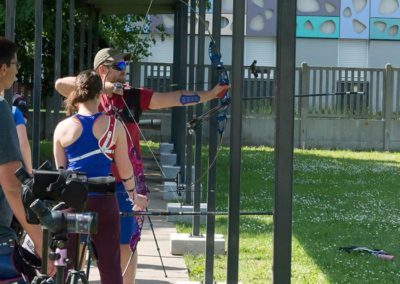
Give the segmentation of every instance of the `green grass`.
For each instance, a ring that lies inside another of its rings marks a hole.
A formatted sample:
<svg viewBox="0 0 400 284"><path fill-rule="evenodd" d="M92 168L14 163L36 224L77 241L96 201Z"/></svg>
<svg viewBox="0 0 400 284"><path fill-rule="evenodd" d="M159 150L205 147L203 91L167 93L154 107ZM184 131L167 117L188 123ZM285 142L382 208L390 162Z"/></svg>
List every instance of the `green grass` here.
<svg viewBox="0 0 400 284"><path fill-rule="evenodd" d="M292 261L292 283L400 283L400 260L386 261L369 255L349 254L339 251L338 247L354 245L383 249L395 255L400 255L399 237L400 219L400 194L398 188L400 184L400 154L394 153L307 150L309 151L296 150L294 160L293 216ZM239 279L244 283L269 283L272 279L272 254L273 228L272 217L260 216L246 217L242 216L240 221ZM264 147L255 148L244 147L242 152L241 199L241 210L271 210L273 202L274 160L273 149ZM223 148L219 155L217 165L217 210L226 210L228 201L229 163L229 149ZM191 279L200 281L204 278L204 256L185 256ZM226 278L226 256L215 256L215 280L223 282ZM227 229L227 218L217 216L216 232L226 235ZM179 224L177 229L181 232L191 232L190 226ZM207 148L204 152L204 166L207 158ZM202 233L206 233L203 226Z"/></svg>
<svg viewBox="0 0 400 284"><path fill-rule="evenodd" d="M400 283L400 260L386 261L369 255L349 254L337 250L341 246L357 245L383 249L400 257L399 233L400 223L400 193L398 189L400 182L400 153L392 153L308 150L309 151L296 150L294 160L293 223L292 254L292 283ZM244 283L270 283L272 279L272 256L273 228L272 217L262 216L242 216L240 227L239 280ZM274 181L274 157L272 148L262 147L244 147L242 152L241 179L241 210L272 210ZM229 149L222 148L217 159L217 184L216 195L217 210L227 210L229 179ZM191 279L201 281L204 277L204 256L185 256ZM216 281L224 281L226 277L226 256L215 256L214 274ZM227 229L227 218L219 215L216 219L216 232L226 235ZM41 142L41 160L52 158L51 142ZM179 223L178 230L182 232L191 232L191 227ZM204 147L203 156L203 171L206 170L208 151ZM158 149L158 143L148 142L153 151ZM142 145L143 155L149 155L147 146ZM206 189L206 176L203 185ZM202 233L206 233L203 226Z"/></svg>

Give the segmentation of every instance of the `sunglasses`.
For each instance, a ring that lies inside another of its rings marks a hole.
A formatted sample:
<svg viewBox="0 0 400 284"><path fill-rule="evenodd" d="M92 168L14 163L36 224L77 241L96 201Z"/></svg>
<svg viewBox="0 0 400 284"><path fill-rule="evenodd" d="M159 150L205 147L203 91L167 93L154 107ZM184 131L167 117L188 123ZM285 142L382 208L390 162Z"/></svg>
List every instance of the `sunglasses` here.
<svg viewBox="0 0 400 284"><path fill-rule="evenodd" d="M109 66L115 70L120 71L125 71L127 66L127 63L125 61L121 61L116 63L111 65L106 65Z"/></svg>

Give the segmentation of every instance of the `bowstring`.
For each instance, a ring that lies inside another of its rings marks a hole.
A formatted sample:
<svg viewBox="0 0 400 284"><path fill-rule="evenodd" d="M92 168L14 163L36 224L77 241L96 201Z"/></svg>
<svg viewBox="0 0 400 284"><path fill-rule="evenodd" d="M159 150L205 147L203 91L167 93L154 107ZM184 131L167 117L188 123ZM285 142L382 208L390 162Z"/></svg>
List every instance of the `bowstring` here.
<svg viewBox="0 0 400 284"><path fill-rule="evenodd" d="M154 0L151 0L148 7L145 15L141 24L141 28L138 35L135 47L133 51L133 53L135 53L139 44L139 41L144 29L144 27L147 21L148 16Z"/></svg>
<svg viewBox="0 0 400 284"><path fill-rule="evenodd" d="M141 35L142 35L144 28L145 23L146 25L146 20L148 16L153 3L153 0L151 0L148 7L142 23L141 26L138 37L137 38L137 43L133 51L135 54L139 41ZM133 139L130 134L124 121L122 119L120 120L132 144L132 147L136 147L135 146ZM124 277L133 258L134 252L132 251L129 258L125 268L122 274L123 278ZM136 121L134 119L137 129L139 129L139 132L141 132ZM127 105L123 97L121 96L125 106L127 107ZM133 119L134 118L132 114L129 109L130 108L127 108L129 112ZM137 246L135 250L136 252L137 250ZM142 226L143 228L143 224L142 222ZM137 243L136 246L138 245Z"/></svg>

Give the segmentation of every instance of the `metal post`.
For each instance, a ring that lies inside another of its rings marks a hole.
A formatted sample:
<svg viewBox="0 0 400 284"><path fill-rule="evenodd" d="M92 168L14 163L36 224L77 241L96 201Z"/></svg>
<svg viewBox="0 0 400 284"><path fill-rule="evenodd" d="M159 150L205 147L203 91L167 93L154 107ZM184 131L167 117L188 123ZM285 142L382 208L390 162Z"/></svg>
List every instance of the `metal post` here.
<svg viewBox="0 0 400 284"><path fill-rule="evenodd" d="M195 180L194 199L193 203L194 207L194 211L200 211L201 194L200 189L201 191L202 159L202 124L200 123L196 129L195 136ZM205 82L204 73L204 55L205 33L205 25L199 22L198 29L198 44L196 82ZM192 223L192 236L200 236L200 216L193 216ZM199 18L205 19L206 0L200 0L199 5ZM196 117L200 116L203 112L203 105L199 103L196 107ZM202 89L197 83L196 89Z"/></svg>
<svg viewBox="0 0 400 284"><path fill-rule="evenodd" d="M383 107L384 119L384 135L383 139L384 143L383 151L390 151L391 125L393 109L393 93L394 77L394 73L392 65L388 63L385 67L385 79L384 103Z"/></svg>
<svg viewBox="0 0 400 284"><path fill-rule="evenodd" d="M131 62L129 72L130 70L129 79L129 83L133 86L137 88L140 87L141 71L141 66L139 61L138 63L135 59L135 61ZM166 72L165 70L164 72Z"/></svg>
<svg viewBox="0 0 400 284"><path fill-rule="evenodd" d="M38 168L40 163L40 137L41 101L41 89L42 81L41 77L42 73L42 41L43 19L43 0L35 0L35 47L34 70L34 81L33 104L33 117L32 152L32 162L33 168Z"/></svg>
<svg viewBox="0 0 400 284"><path fill-rule="evenodd" d="M190 90L194 90L194 83L195 45L195 31L196 15L194 10L193 10L196 6L196 0L191 0L190 5L193 8L190 12L190 20L189 53L189 83L188 85ZM185 204L191 204L192 200L192 176L193 154L193 139L192 135L185 131L186 139L186 173L185 175L186 179L186 183ZM191 121L194 115L193 112L193 106L187 106L187 121Z"/></svg>
<svg viewBox="0 0 400 284"><path fill-rule="evenodd" d="M15 16L16 0L6 0L6 12L5 31L5 36L6 38L11 40L14 41L15 37Z"/></svg>
<svg viewBox="0 0 400 284"><path fill-rule="evenodd" d="M55 48L54 69L54 81L61 77L61 59L62 37L62 0L56 0L56 14L55 25L56 29L55 36ZM53 109L54 111L53 116L53 120L51 132L53 133L54 128L57 124L59 120L59 113L60 107L61 102L60 97L56 90L54 90L53 101Z"/></svg>
<svg viewBox="0 0 400 284"><path fill-rule="evenodd" d="M208 165L209 169L208 182L207 207L207 211L215 211L216 204L215 200L216 178L216 164L214 161L216 157L218 144L217 129L217 123L214 117L209 120L209 150L208 157L209 155ZM214 280L214 262L215 216L207 216L206 231L206 245L205 268L205 284L212 284ZM220 0L213 0L213 24L212 29L213 37L216 42L217 49L220 49L221 21L221 11L222 5ZM212 87L218 83L218 74L213 67L212 78ZM218 105L217 99L210 102L210 109Z"/></svg>
<svg viewBox="0 0 400 284"><path fill-rule="evenodd" d="M173 46L174 44L173 51L173 62L171 78L172 76L172 82L178 84L179 76L180 55L181 41L181 36L179 32L180 18L180 6L183 4L177 4L176 8L174 12L174 31ZM176 146L178 133L178 130L176 126L178 122L177 109L172 107L171 114L171 140L170 142ZM171 88L174 90L178 90L180 86L175 86Z"/></svg>
<svg viewBox="0 0 400 284"><path fill-rule="evenodd" d="M299 100L301 108L301 112L300 127L299 126L300 133L299 138L300 136L300 147L304 150L306 146L307 134L307 120L309 108L309 97L302 97L303 98L299 98ZM309 82L310 76L310 71L309 67L307 63L303 62L302 64L301 73L301 95L305 96L309 94L310 80Z"/></svg>
<svg viewBox="0 0 400 284"><path fill-rule="evenodd" d="M93 54L93 22L94 18L93 7L89 5L87 7L88 18L87 35L88 33L87 40L87 68L91 68L92 65L93 67L93 62L92 58Z"/></svg>
<svg viewBox="0 0 400 284"><path fill-rule="evenodd" d="M14 0L6 0L6 10L5 31L5 37L13 41L15 40L15 15L16 1ZM10 89L6 89L4 92L4 96L10 105L12 105L12 97L13 95L12 90L12 86Z"/></svg>
<svg viewBox="0 0 400 284"><path fill-rule="evenodd" d="M185 88L186 84L187 47L187 32L188 20L187 13L188 15L187 6L182 3L178 3L178 13L174 16L176 17L175 24L179 25L175 29L175 36L179 35L178 38L174 43L174 72L173 81L178 83L176 90ZM174 144L177 155L177 163L180 167L181 177L181 182L185 182L185 160L186 114L185 108L177 107L172 109L172 129L176 129L172 133L176 134Z"/></svg>
<svg viewBox="0 0 400 284"><path fill-rule="evenodd" d="M276 127L275 150L275 185L274 208L273 274L273 283L277 283L281 284L290 283L291 273L291 248L292 226L292 194L293 170L294 107L295 75L296 21L296 1L290 0L280 0L278 3L278 11L277 54L276 64L277 68L276 77Z"/></svg>
<svg viewBox="0 0 400 284"><path fill-rule="evenodd" d="M239 0L235 0L233 8L233 18L232 57L232 93L230 139L230 168L229 199L228 236L227 278L227 283L238 283L239 244L240 212L240 186L241 164L241 153L242 105L241 94L243 93L244 79L244 71L243 67L244 63L244 17L245 5L244 1Z"/></svg>
<svg viewBox="0 0 400 284"><path fill-rule="evenodd" d="M94 28L94 38L93 49L94 53L97 53L99 49L99 27L100 11L99 9L95 9L95 13ZM90 66L92 66L91 64Z"/></svg>
<svg viewBox="0 0 400 284"><path fill-rule="evenodd" d="M75 0L70 0L69 7L69 37L68 50L69 48L68 57L68 73L71 77L74 73L74 59L75 29Z"/></svg>
<svg viewBox="0 0 400 284"><path fill-rule="evenodd" d="M84 55L85 49L85 44L86 20L86 15L83 11L85 10L81 10L81 14L80 33L79 52L79 71L82 71L84 68L84 59L85 53Z"/></svg>

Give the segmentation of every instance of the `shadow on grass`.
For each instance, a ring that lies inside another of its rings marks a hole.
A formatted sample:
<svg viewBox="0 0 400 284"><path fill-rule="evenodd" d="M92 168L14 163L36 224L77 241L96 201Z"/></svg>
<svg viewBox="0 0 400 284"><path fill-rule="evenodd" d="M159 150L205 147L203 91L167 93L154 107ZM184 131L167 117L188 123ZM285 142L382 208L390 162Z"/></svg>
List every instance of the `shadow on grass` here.
<svg viewBox="0 0 400 284"><path fill-rule="evenodd" d="M339 251L339 247L355 245L383 249L396 256L400 256L398 232L400 227L400 170L400 154L388 153L337 151L311 151L296 151L294 159L293 196L293 234L292 277L293 283L398 283L400 278L400 266L397 260L390 262L369 255L357 254L349 254ZM244 151L242 161L241 210L269 210L273 204L274 176L274 157L271 151L258 154L253 152L249 154ZM242 226L241 218L241 238L261 238L272 233L273 223L265 218L260 222L255 220L254 225ZM226 209L228 198L228 176L218 175L217 204L219 210ZM222 160L222 171L218 166L218 174L229 170ZM224 230L226 219L216 224ZM272 265L272 260L265 254L265 261ZM240 255L241 259L249 259L252 255ZM240 249L242 254L248 251Z"/></svg>

